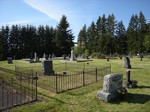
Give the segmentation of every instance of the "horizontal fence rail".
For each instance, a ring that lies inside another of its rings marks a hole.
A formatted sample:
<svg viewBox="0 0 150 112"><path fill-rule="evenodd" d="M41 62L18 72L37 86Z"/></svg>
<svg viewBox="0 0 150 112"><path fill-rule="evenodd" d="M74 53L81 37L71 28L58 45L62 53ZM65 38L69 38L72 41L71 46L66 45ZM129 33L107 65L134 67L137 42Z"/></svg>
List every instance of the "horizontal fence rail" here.
<svg viewBox="0 0 150 112"><path fill-rule="evenodd" d="M8 79L0 77L0 111L3 111L13 107L21 105L32 102L37 101L37 76L32 74L31 76L21 77L23 76L17 76L17 78L12 78Z"/></svg>

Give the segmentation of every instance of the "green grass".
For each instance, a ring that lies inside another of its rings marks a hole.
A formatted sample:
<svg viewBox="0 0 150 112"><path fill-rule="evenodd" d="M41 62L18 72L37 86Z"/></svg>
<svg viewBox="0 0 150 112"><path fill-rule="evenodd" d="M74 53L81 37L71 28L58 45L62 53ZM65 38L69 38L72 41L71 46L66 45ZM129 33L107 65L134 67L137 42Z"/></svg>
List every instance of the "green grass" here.
<svg viewBox="0 0 150 112"><path fill-rule="evenodd" d="M131 80L133 79L138 81L138 88L130 89L128 89L129 94L127 96L125 100L121 101L119 100L115 102L111 103L102 102L96 98L97 92L100 90L102 90L102 86L103 82L99 82L86 86L73 90L68 91L60 94L55 94L41 88L38 88L38 95L46 100L39 101L35 103L31 104L29 104L9 110L9 111L16 112L42 112L40 111L47 112L93 112L114 111L120 111L120 112L124 111L131 112L129 111L136 112L149 112L150 108L150 59L148 58L144 58L143 61L139 61L141 60L137 58L133 58L131 59L130 59L132 67L131 72ZM94 66L100 67L104 66L111 65L112 69L111 70L112 73L122 73L124 76L124 83L126 78L125 73L126 75L126 70L127 69L123 68L124 62L123 60L115 59L108 62L105 60L99 60L95 59L95 60L88 62L89 64L85 66L87 67L88 65L90 69L90 67L96 67ZM7 61L2 61L1 63L0 61L0 66L1 66L12 69L14 65L31 66L40 66L40 63L28 64L22 63L14 60L14 64L7 66L9 65L5 62ZM80 63L80 68L82 68L84 63ZM54 61L54 63L59 63L58 61ZM79 69L79 66L75 66L78 67Z"/></svg>

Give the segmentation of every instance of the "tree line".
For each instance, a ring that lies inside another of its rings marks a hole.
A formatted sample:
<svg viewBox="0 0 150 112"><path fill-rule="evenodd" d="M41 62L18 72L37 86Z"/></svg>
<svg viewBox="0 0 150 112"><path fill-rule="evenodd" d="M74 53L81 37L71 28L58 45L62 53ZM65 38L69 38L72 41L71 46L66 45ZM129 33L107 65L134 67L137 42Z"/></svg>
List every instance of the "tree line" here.
<svg viewBox="0 0 150 112"><path fill-rule="evenodd" d="M12 25L10 28L8 25L4 26L1 27L0 32L0 60L3 60L10 56L13 57L14 57L15 55L16 59L25 58L30 58L32 53L37 53L39 57L42 57L44 53L48 55L51 54L51 55L54 54L57 56L62 56L62 54L70 54L71 50L71 49L74 45L73 41L74 39L73 33L72 32L69 28L69 24L67 20L67 17L63 15L59 23L56 28L55 28L48 26L49 25L43 26L41 25L37 27L30 25L23 26L19 25Z"/></svg>
<svg viewBox="0 0 150 112"><path fill-rule="evenodd" d="M80 31L78 37L78 44L75 50L77 54L91 55L95 56L96 55L108 55L115 54L122 55L126 55L130 53L134 54L141 53L150 53L150 23L146 23L146 19L143 13L141 11L138 16L137 14L131 16L131 18L129 22L128 28L126 29L122 21L116 21L115 17L113 14L106 17L104 13L102 17L100 16L99 16L96 22L92 22L90 26L88 28L85 24L83 27Z"/></svg>
<svg viewBox="0 0 150 112"><path fill-rule="evenodd" d="M15 55L16 59L25 58L30 58L32 53L37 53L39 57L42 57L44 53L48 55L49 54L54 54L57 56L61 56L64 54L70 54L70 52L73 47L76 54L81 55L81 54L85 55L100 56L116 54L121 55L125 55L130 53L134 54L141 53L150 53L150 23L147 23L144 15L141 11L138 16L137 14L131 16L127 30L122 21L117 21L114 15L112 14L107 17L103 13L103 17L99 16L96 22L92 21L90 26L88 28L85 24L79 32L78 37L77 46L74 47L74 37L71 29L69 29L69 24L65 15L63 15L61 19L56 28L51 27L47 25L45 26L41 25L37 27L30 25L23 26L19 25L12 25L10 28L8 25L4 26L1 26L0 31L0 60L3 60L10 56L13 57Z"/></svg>

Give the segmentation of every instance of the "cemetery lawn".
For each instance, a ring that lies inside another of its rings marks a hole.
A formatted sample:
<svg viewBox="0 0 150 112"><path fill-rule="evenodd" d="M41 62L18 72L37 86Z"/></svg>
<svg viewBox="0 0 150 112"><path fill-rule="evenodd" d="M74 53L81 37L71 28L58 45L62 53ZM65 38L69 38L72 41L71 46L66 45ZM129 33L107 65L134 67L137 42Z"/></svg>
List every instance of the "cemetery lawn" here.
<svg viewBox="0 0 150 112"><path fill-rule="evenodd" d="M102 89L103 80L83 87L58 94L55 94L49 91L39 88L38 87L38 91L39 101L38 101L34 103L28 104L18 107L11 109L8 111L15 112L94 112L113 111L117 111L124 112L122 111L137 112L149 112L150 110L150 58L143 58L143 62L142 60L141 62L139 58L132 58L131 60L130 58L131 64L131 80L137 80L138 82L138 87L133 89L127 89L129 94L127 96L123 101L119 100L115 101L117 102L108 103L101 101L96 97L99 90L103 90ZM94 66L99 66L101 67L107 65L111 65L111 72L114 73L122 73L124 81L123 84L124 85L126 77L126 70L127 69L123 68L124 64L124 60L116 59L111 60L108 62L105 60L97 59L92 60L94 61L89 61L87 66L96 67ZM42 65L40 63L28 64L23 63L16 61L15 59L14 64L8 66L8 65L5 60L0 62L0 67L5 67L13 70L14 69L14 65L29 66L38 66ZM59 63L58 61L54 61L54 63ZM7 77L10 74L6 74ZM81 66L83 65L82 63Z"/></svg>

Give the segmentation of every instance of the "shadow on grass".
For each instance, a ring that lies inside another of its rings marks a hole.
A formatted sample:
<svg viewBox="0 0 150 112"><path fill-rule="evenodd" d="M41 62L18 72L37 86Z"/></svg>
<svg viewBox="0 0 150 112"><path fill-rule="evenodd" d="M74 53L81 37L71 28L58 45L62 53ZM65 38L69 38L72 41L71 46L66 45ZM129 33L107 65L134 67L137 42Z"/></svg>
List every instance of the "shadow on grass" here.
<svg viewBox="0 0 150 112"><path fill-rule="evenodd" d="M133 69L142 69L144 68L140 68L136 67L138 68L130 68Z"/></svg>
<svg viewBox="0 0 150 112"><path fill-rule="evenodd" d="M124 100L127 101L129 103L136 103L143 104L150 100L150 95L142 94L130 94L132 93L128 94L126 99Z"/></svg>
<svg viewBox="0 0 150 112"><path fill-rule="evenodd" d="M150 86L139 86L136 88L141 88L139 89L145 88L149 88L150 90Z"/></svg>
<svg viewBox="0 0 150 112"><path fill-rule="evenodd" d="M128 93L124 98L120 99L116 99L116 100L111 102L111 103L118 104L122 102L132 103L139 104L144 104L149 101L150 101L150 95L142 94L138 94Z"/></svg>

